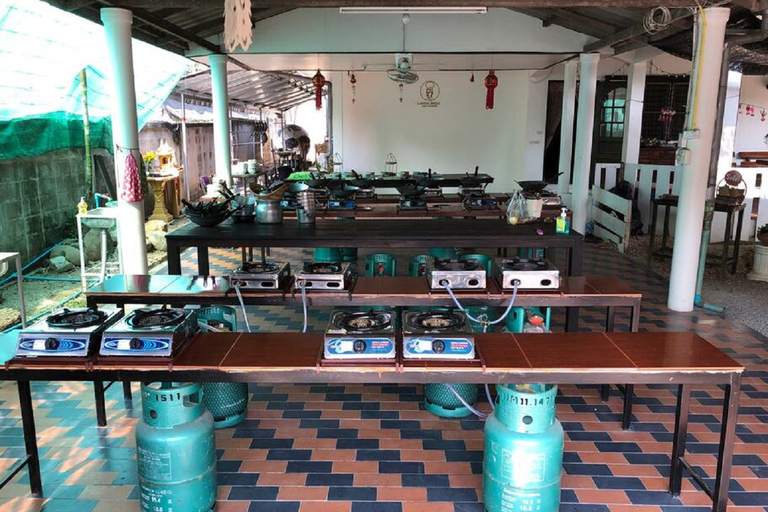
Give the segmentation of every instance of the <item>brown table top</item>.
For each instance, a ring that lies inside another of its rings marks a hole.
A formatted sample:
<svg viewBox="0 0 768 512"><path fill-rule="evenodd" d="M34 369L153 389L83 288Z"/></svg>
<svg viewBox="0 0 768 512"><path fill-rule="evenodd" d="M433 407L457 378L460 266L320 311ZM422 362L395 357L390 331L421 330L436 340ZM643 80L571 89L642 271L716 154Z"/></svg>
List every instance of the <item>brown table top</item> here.
<svg viewBox="0 0 768 512"><path fill-rule="evenodd" d="M409 360L392 362L327 364L320 358L324 333L201 333L172 361L172 368L152 361L108 362L91 361L92 372L155 372L166 377L178 375L194 379L196 375L222 378L238 375L238 380L280 382L438 382L445 378L474 382L522 382L528 378L539 382L569 382L600 383L613 376L623 382L667 382L671 375L682 378L697 374L693 382L722 380L723 375L743 372L744 367L695 333L687 332L643 333L475 334L480 359L471 361L430 362ZM22 372L34 379L33 373L57 370L82 371L87 367L83 361L63 360L41 363L12 360L6 370Z"/></svg>
<svg viewBox="0 0 768 512"><path fill-rule="evenodd" d="M418 209L399 209L397 204L376 203L367 205L363 208L347 209L316 209L316 219L325 220L331 220L339 218L392 219L441 218L445 217L466 218L500 218L505 212L499 207L488 209L476 209L470 210L457 203L439 202L434 204L430 204L428 208ZM285 210L284 215L284 222L295 219L296 215L295 211Z"/></svg>
<svg viewBox="0 0 768 512"><path fill-rule="evenodd" d="M119 303L155 303L176 302L193 303L197 300L235 304L240 302L224 277L173 275L130 276L117 275L110 278L88 290L86 294L90 303L100 304ZM446 291L431 291L424 277L358 277L350 292L337 293L329 292L309 292L310 305L440 305L453 303ZM578 276L562 278L560 289L556 291L519 291L517 298L519 305L563 306L620 305L632 305L640 301L642 294L632 288L630 284L617 278L605 276ZM455 291L462 304L473 305L507 305L512 292L500 290L495 279L491 278L485 291ZM298 294L269 291L242 291L244 301L249 304L277 304L302 301Z"/></svg>

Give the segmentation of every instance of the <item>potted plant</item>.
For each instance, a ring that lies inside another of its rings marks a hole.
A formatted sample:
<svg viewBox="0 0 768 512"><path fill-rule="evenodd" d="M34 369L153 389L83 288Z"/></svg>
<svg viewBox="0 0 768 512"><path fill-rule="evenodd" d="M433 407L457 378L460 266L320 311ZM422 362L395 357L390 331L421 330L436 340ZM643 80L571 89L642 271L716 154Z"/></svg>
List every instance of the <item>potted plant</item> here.
<svg viewBox="0 0 768 512"><path fill-rule="evenodd" d="M768 224L763 224L765 225L760 226L757 231L757 238L760 243L764 245L768 246Z"/></svg>
<svg viewBox="0 0 768 512"><path fill-rule="evenodd" d="M153 164L156 158L155 152L150 150L143 154L140 167L140 174L142 191L144 198L143 204L145 221L151 216L155 208L156 203L153 191L149 185L147 178L153 166Z"/></svg>

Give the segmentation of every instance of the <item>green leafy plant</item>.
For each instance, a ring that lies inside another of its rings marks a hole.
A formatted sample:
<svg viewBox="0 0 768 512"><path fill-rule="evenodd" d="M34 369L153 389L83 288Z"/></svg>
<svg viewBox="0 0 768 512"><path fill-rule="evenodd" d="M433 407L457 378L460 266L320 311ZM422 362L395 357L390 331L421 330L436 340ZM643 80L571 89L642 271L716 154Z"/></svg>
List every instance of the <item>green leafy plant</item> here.
<svg viewBox="0 0 768 512"><path fill-rule="evenodd" d="M758 236L766 234L768 234L768 224L764 224L758 228L757 234Z"/></svg>

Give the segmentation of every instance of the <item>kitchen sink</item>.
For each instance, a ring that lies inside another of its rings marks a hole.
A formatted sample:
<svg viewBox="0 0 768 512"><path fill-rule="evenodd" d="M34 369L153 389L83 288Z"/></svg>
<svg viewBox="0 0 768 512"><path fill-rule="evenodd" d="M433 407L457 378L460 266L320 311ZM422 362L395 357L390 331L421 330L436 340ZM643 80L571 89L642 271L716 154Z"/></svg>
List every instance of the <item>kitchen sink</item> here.
<svg viewBox="0 0 768 512"><path fill-rule="evenodd" d="M116 219L118 212L118 208L100 207L88 211L87 213L81 217L82 224L87 227L93 229L112 229L116 224Z"/></svg>

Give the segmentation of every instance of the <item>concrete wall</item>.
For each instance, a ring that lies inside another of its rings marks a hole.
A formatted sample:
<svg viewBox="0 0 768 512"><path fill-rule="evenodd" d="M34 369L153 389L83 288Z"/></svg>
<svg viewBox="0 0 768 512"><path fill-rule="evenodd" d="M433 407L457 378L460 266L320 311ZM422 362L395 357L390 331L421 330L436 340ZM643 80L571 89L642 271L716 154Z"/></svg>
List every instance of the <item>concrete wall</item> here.
<svg viewBox="0 0 768 512"><path fill-rule="evenodd" d="M761 122L761 109L768 111L768 92L766 78L762 76L743 76L739 100L742 105L750 104L756 107L755 116L747 116L744 108L738 116L736 128L736 137L734 145L734 151L768 151L768 145L765 144L764 139L768 133L768 118Z"/></svg>
<svg viewBox="0 0 768 512"><path fill-rule="evenodd" d="M0 161L0 182L2 186L0 197L0 252L21 252L23 262L27 262L65 237L67 233L75 232L74 216L77 210L76 205L83 193L84 175L83 152L79 150L65 150L48 153L34 158Z"/></svg>

